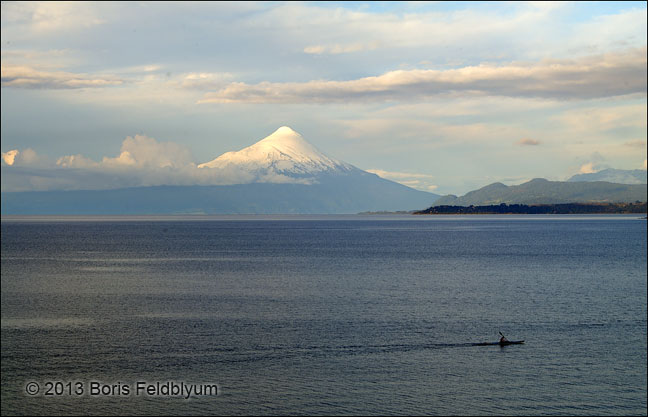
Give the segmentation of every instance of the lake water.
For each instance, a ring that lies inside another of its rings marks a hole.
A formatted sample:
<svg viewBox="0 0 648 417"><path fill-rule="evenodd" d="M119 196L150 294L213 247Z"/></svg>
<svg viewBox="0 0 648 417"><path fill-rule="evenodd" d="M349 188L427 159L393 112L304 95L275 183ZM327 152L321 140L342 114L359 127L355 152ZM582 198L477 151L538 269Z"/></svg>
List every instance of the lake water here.
<svg viewBox="0 0 648 417"><path fill-rule="evenodd" d="M646 221L637 216L331 216L325 217L105 218L60 219L56 218L3 218L1 231L2 319L1 407L3 415L30 414L206 414L229 415L251 414L580 415L647 415L647 298ZM218 391L191 396L136 392L137 384L199 387L216 386ZM525 340L525 345L473 346L476 342L497 341L501 330L511 340ZM110 385L102 394L90 394L92 386Z"/></svg>

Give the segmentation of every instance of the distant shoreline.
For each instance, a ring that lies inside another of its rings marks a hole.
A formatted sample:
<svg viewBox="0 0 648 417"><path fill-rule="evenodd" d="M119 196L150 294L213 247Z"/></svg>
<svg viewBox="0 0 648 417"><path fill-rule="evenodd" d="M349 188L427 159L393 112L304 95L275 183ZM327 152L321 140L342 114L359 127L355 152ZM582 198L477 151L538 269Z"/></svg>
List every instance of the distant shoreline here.
<svg viewBox="0 0 648 417"><path fill-rule="evenodd" d="M425 210L411 212L415 215L439 215L450 214L473 215L486 214L490 215L497 214L648 214L648 203L644 202L637 202L635 203L581 203L547 204L530 205L518 204L507 204L476 206L451 206L447 205L437 206L433 206Z"/></svg>

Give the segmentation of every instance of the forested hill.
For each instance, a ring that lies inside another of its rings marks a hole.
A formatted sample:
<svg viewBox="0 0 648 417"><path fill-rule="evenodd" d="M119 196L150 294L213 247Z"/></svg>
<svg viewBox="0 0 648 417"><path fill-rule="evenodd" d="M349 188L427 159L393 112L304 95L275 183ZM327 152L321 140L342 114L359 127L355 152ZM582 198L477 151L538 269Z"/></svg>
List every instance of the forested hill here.
<svg viewBox="0 0 648 417"><path fill-rule="evenodd" d="M543 204L535 205L513 204L507 205L507 204L476 206L453 206L447 205L437 206L433 206L428 209L414 212L413 214L635 214L644 214L648 212L648 206L646 202L641 203L594 204L571 203L567 204Z"/></svg>

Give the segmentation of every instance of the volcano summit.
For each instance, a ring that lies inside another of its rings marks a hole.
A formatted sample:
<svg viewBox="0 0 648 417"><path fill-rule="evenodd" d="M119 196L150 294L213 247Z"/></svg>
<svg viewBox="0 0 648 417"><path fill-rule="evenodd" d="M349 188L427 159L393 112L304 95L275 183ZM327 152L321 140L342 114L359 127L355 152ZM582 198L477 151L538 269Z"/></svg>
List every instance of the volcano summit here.
<svg viewBox="0 0 648 417"><path fill-rule="evenodd" d="M283 126L267 137L256 143L237 152L228 152L211 161L198 165L199 168L226 168L231 165L235 165L247 171L266 176L278 175L292 177L303 177L322 173L347 172L357 169L351 165L330 158L305 140L301 135L287 126Z"/></svg>

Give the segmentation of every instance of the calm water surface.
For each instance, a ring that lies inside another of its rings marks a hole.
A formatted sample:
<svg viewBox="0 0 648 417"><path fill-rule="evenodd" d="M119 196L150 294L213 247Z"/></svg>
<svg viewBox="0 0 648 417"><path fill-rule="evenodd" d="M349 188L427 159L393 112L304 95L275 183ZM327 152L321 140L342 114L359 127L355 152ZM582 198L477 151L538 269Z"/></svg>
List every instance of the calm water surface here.
<svg viewBox="0 0 648 417"><path fill-rule="evenodd" d="M88 218L79 220L2 218L2 359L1 368L2 414L220 414L316 414L646 415L646 305L646 221L634 216L331 217L260 218L248 217L146 219ZM218 394L191 397L134 395L134 383L218 384ZM82 395L43 396L47 381L80 382L86 390ZM90 382L131 387L130 395L88 395ZM524 346L472 346L474 342L496 341L500 330L512 340L526 340ZM31 381L40 384L38 395L25 394Z"/></svg>

